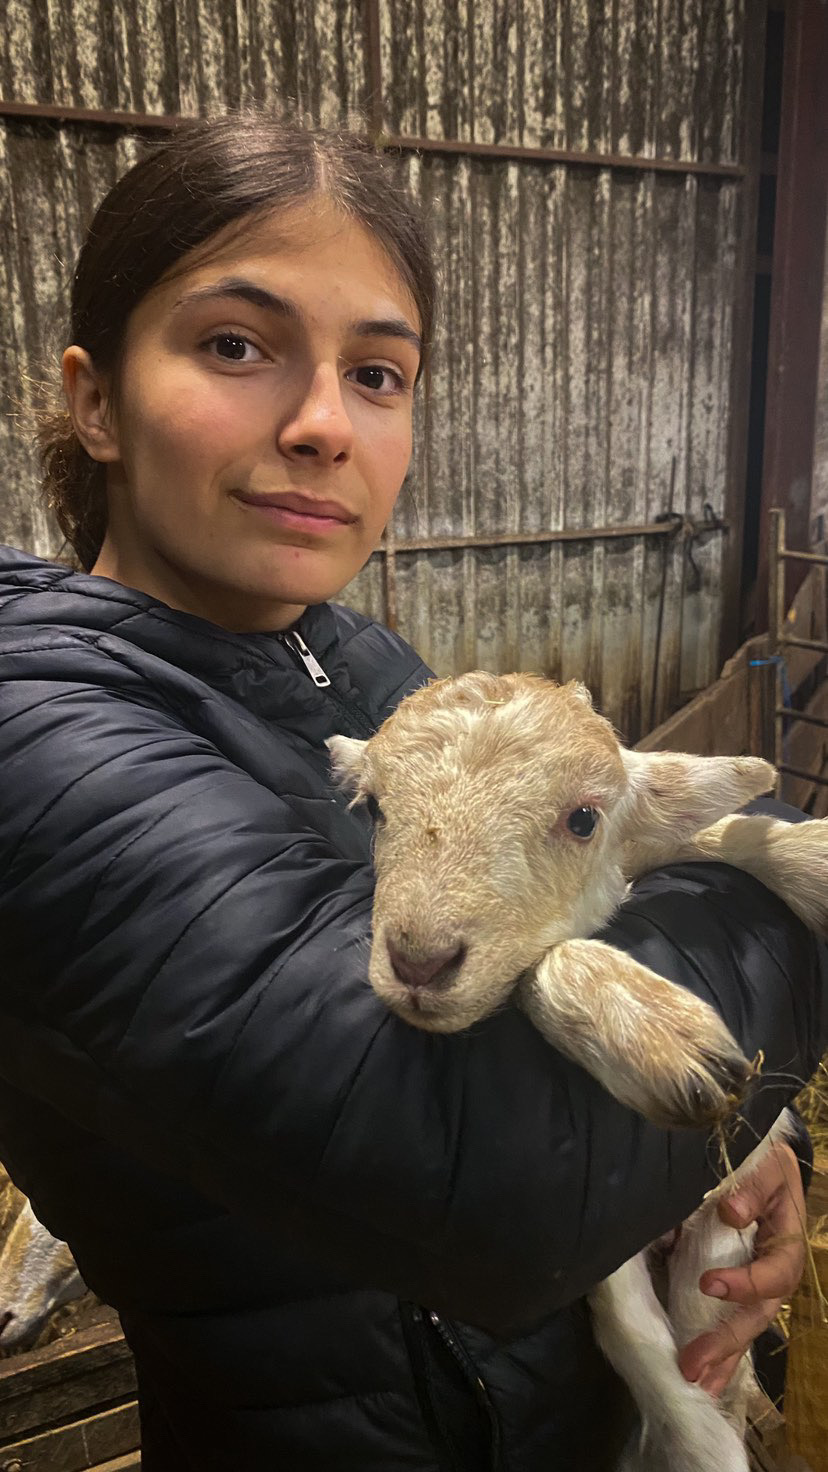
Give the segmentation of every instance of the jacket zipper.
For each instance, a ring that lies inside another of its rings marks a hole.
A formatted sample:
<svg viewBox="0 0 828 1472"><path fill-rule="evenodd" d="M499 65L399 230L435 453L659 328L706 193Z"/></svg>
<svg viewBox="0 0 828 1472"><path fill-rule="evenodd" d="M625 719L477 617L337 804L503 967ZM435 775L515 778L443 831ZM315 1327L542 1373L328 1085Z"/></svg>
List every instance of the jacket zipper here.
<svg viewBox="0 0 828 1472"><path fill-rule="evenodd" d="M492 1444L492 1472L501 1472L500 1426L495 1408L488 1391L471 1358L455 1336L452 1324L433 1311L428 1311L429 1322L455 1360L485 1411L490 1425ZM369 736L374 734L373 728L365 720L362 713L349 708L334 689L329 678L302 637L295 630L280 636L285 645L296 655L317 688L326 689L331 700L349 720L355 720ZM423 1324L423 1312L416 1304L412 1309L412 1316L419 1330Z"/></svg>
<svg viewBox="0 0 828 1472"><path fill-rule="evenodd" d="M501 1434L499 1420L496 1409L486 1386L479 1374L473 1360L458 1338L455 1327L452 1322L429 1310L428 1317L431 1324L459 1366L487 1415L490 1427L492 1456L491 1465L492 1472L505 1472L505 1464L502 1459Z"/></svg>
<svg viewBox="0 0 828 1472"><path fill-rule="evenodd" d="M316 687L324 690L350 729L342 734L351 734L355 726L361 739L368 739L375 734L375 727L354 704L345 702L335 689L330 679L306 643L296 631L278 635L280 640L298 659Z"/></svg>
<svg viewBox="0 0 828 1472"><path fill-rule="evenodd" d="M455 1336L454 1326L435 1312L427 1311L430 1323L458 1365L486 1414L490 1426L492 1454L492 1472L503 1472L500 1429L497 1413L488 1391L471 1358ZM327 690L329 697L346 719L362 726L364 734L374 735L374 730L358 710L348 707L335 690L329 678L309 647L295 630L280 636L287 647L296 654L315 685L319 688ZM414 1304L411 1313L418 1330L423 1331L423 1311Z"/></svg>
<svg viewBox="0 0 828 1472"><path fill-rule="evenodd" d="M497 1412L488 1390L470 1356L459 1341L454 1324L432 1311L424 1310L415 1304L401 1303L400 1308L404 1332L421 1406L434 1435L438 1435L445 1454L451 1445L450 1439L437 1419L435 1405L432 1399L428 1372L425 1324L426 1318L459 1367L478 1403L485 1411L490 1430L490 1456L488 1472L508 1472L502 1450L501 1430ZM452 1455L452 1467L457 1465Z"/></svg>
<svg viewBox="0 0 828 1472"><path fill-rule="evenodd" d="M486 1414L490 1426L492 1455L492 1472L503 1472L504 1466L501 1459L501 1443L500 1428L496 1410L488 1391L471 1358L455 1336L454 1326L435 1312L427 1311L430 1323L458 1365ZM374 729L358 710L348 707L335 690L331 681L307 644L295 630L280 636L285 645L296 654L316 687L327 690L328 696L346 718L362 727L364 733L370 736L374 734ZM418 1329L423 1330L423 1311L415 1304L412 1308L412 1317Z"/></svg>
<svg viewBox="0 0 828 1472"><path fill-rule="evenodd" d="M399 1309L403 1331L419 1407L439 1465L439 1472L470 1472L458 1464L454 1446L450 1433L438 1413L438 1405L433 1392L423 1311L415 1304L400 1302Z"/></svg>
<svg viewBox="0 0 828 1472"><path fill-rule="evenodd" d="M282 636L284 644L297 654L315 685L320 688L331 687L331 681L305 642L297 632L290 632Z"/></svg>

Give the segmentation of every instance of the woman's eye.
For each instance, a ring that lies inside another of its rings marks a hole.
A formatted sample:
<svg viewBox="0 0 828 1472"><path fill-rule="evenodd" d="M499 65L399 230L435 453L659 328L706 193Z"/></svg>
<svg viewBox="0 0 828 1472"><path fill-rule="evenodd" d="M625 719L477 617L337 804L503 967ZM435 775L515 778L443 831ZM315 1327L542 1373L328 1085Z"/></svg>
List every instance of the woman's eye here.
<svg viewBox="0 0 828 1472"><path fill-rule="evenodd" d="M567 818L567 827L574 836L582 840L586 840L592 837L598 824L599 814L595 808L590 806L582 806L572 811Z"/></svg>
<svg viewBox="0 0 828 1472"><path fill-rule="evenodd" d="M351 369L346 376L361 386L381 395L392 395L400 392L407 386L401 374L386 366L375 364L368 364Z"/></svg>
<svg viewBox="0 0 828 1472"><path fill-rule="evenodd" d="M263 355L251 340L240 334L234 333L222 333L211 336L205 345L212 350L213 355L226 361L241 362L255 362L263 360Z"/></svg>

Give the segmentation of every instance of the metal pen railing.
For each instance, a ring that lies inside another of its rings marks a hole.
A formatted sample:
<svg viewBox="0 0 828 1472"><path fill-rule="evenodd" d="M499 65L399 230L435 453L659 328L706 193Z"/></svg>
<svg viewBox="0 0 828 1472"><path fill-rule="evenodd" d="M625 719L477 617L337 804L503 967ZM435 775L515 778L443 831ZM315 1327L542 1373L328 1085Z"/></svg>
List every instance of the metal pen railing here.
<svg viewBox="0 0 828 1472"><path fill-rule="evenodd" d="M773 671L773 762L780 773L828 787L828 777L793 766L784 761L786 722L801 722L828 730L828 719L795 709L786 699L785 649L795 648L828 654L828 641L798 637L788 633L785 603L785 563L800 562L816 566L828 567L828 556L815 553L795 551L786 547L786 518L784 509L775 508L770 511L768 661Z"/></svg>

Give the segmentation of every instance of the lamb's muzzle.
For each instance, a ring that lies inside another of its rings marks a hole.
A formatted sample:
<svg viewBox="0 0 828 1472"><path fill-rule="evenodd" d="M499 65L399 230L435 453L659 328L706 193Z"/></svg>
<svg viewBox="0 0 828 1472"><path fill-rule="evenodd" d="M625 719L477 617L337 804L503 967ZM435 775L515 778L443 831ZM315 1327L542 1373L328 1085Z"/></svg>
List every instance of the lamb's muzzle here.
<svg viewBox="0 0 828 1472"><path fill-rule="evenodd" d="M431 987L435 990L444 990L455 980L466 954L466 947L462 942L422 956L409 950L402 938L395 939L386 931L385 942L390 964L395 975L403 985L418 990L425 987Z"/></svg>

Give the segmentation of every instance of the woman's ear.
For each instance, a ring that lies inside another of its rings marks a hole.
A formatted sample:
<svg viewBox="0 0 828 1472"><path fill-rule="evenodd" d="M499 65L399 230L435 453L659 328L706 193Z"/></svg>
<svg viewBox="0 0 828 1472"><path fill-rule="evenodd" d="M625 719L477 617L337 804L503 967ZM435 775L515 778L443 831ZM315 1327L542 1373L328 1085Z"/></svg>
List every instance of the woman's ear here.
<svg viewBox="0 0 828 1472"><path fill-rule="evenodd" d="M88 352L74 344L64 351L62 362L63 382L68 408L78 440L92 459L101 462L114 462L121 458L115 422L110 413L110 380L96 369Z"/></svg>

